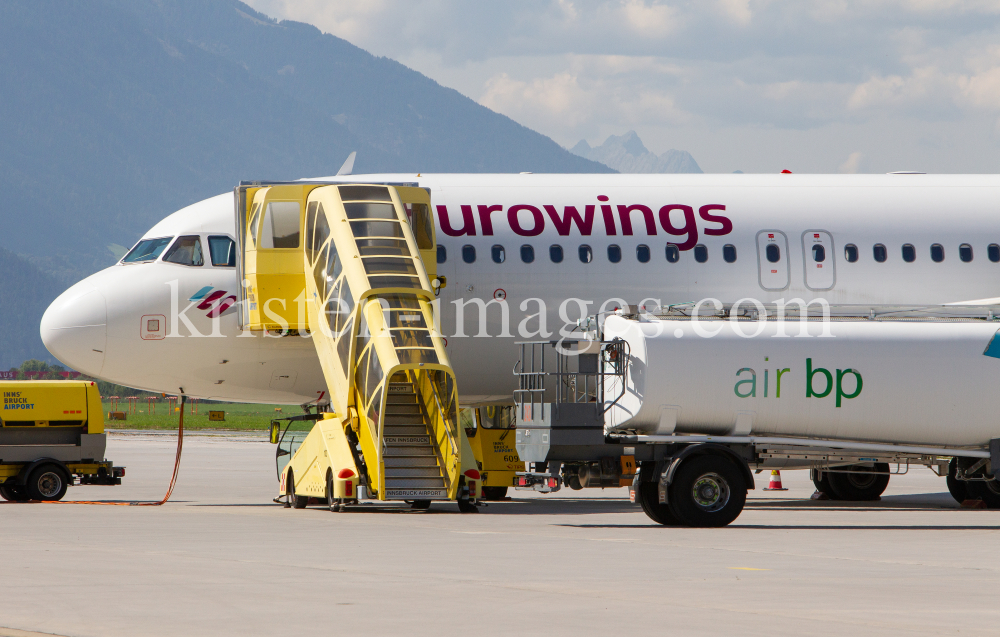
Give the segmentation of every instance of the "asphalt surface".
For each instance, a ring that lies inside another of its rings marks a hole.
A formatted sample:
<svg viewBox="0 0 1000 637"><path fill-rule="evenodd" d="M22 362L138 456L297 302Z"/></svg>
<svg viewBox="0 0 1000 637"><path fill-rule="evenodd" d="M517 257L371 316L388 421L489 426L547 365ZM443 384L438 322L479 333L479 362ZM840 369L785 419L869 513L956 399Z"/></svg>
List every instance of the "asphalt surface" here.
<svg viewBox="0 0 1000 637"><path fill-rule="evenodd" d="M39 633L71 636L352 634L357 635L651 635L836 635L874 633L926 635L994 633L1000 616L996 590L1000 580L1000 511L959 509L946 492L944 481L923 467L893 478L881 502L857 504L809 501L813 489L806 472L784 472L785 492L753 491L742 516L726 529L664 529L628 502L627 489L571 491L545 496L515 492L511 501L492 504L477 514L459 514L455 505L436 505L428 512L358 512L334 514L322 509L289 510L270 502L276 494L274 448L260 436L187 436L179 482L172 501L163 507L0 504L0 570L4 581L0 612L0 636L26 637ZM128 468L122 487L72 487L66 499L159 500L165 491L173 463L174 439L163 435L113 435L107 456Z"/></svg>

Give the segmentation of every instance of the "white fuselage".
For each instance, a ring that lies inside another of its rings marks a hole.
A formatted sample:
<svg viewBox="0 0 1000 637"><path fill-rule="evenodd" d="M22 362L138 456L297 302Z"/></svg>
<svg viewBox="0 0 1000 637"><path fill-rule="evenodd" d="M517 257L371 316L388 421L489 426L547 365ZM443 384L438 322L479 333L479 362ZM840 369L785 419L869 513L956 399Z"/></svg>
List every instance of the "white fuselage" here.
<svg viewBox="0 0 1000 637"><path fill-rule="evenodd" d="M463 403L510 402L517 341L556 337L578 318L626 304L660 306L715 298L728 305L747 296L765 303L795 298L861 306L932 305L988 300L1000 295L1000 247L1000 221L1000 177L964 175L437 175L391 174L328 178L323 181L416 184L430 190L437 226L437 241L447 256L436 268L448 281L440 296L442 327ZM240 332L235 307L215 319L207 315L239 289L238 271L231 267L179 265L158 261L115 265L85 279L60 296L46 312L40 331L47 347L59 360L80 371L133 387L207 398L252 402L303 403L320 399L326 389L312 342L299 336L279 338ZM172 214L152 228L143 238L224 235L235 237L234 201L231 193L202 201ZM485 331L473 298L506 300L488 305ZM221 293L211 302L188 299L205 288ZM885 245L886 261L875 261L875 245ZM158 332L148 332L150 317L164 321ZM913 261L903 260L904 245L913 245ZM523 245L533 250L533 262L522 260ZM676 262L669 261L667 243L676 246ZM856 246L857 260L847 261L848 246ZM502 249L503 261L494 262L494 245ZM504 309L509 313L508 337L501 318ZM823 263L816 263L816 244L822 245Z"/></svg>

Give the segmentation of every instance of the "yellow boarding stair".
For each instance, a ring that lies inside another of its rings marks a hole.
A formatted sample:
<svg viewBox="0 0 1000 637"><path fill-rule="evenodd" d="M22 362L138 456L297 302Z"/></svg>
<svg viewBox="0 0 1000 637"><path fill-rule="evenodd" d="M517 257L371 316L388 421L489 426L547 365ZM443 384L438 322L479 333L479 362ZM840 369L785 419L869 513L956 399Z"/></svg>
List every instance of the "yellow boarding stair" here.
<svg viewBox="0 0 1000 637"><path fill-rule="evenodd" d="M421 188L370 184L335 185L297 182L290 184L243 184L236 190L243 273L246 284L240 317L243 328L285 338L311 337L328 386L330 412L323 414L280 472L281 492L297 509L318 501L336 510L359 501L359 486L366 497L379 500L407 500L420 509L435 500L458 501L462 510L472 510L480 495L480 474L465 431L459 427L456 381L433 312L434 290L444 282L436 276L436 247L428 192Z"/></svg>

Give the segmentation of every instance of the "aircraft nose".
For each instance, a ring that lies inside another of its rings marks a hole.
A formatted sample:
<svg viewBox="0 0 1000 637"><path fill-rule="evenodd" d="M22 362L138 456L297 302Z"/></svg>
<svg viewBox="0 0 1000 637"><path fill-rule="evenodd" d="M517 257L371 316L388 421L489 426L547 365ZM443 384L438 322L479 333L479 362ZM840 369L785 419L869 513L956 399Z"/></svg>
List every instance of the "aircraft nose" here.
<svg viewBox="0 0 1000 637"><path fill-rule="evenodd" d="M89 375L99 376L104 364L107 335L107 306L105 298L92 282L84 280L71 287L53 301L44 313L40 325L40 333L43 343L50 353L66 366Z"/></svg>

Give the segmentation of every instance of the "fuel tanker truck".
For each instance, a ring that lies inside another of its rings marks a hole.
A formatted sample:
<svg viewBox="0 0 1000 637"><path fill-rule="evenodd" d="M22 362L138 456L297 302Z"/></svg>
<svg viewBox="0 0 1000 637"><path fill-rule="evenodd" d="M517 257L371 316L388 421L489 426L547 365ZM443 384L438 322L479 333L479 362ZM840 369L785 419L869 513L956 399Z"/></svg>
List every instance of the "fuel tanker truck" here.
<svg viewBox="0 0 1000 637"><path fill-rule="evenodd" d="M516 449L530 470L517 475L518 487L546 491L556 484L573 488L630 486L630 496L652 520L665 525L722 526L736 520L745 503L747 490L755 488L754 471L773 469L809 469L817 488L837 500L873 500L885 490L891 473L905 473L911 465L926 465L944 478L955 500L981 499L988 508L1000 508L1000 391L1000 325L987 310L979 316L956 316L953 311L930 317L926 309L854 316L844 312L776 319L775 312L764 307L750 312L727 310L708 316L678 314L675 310L646 315L633 306L607 318L593 339L522 343L516 373Z"/></svg>

